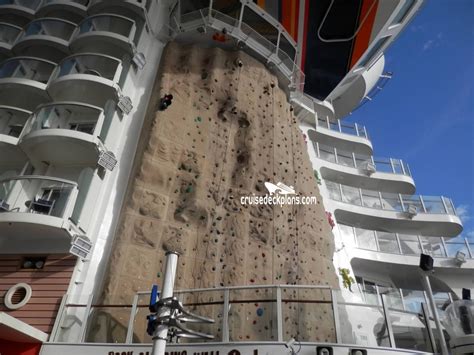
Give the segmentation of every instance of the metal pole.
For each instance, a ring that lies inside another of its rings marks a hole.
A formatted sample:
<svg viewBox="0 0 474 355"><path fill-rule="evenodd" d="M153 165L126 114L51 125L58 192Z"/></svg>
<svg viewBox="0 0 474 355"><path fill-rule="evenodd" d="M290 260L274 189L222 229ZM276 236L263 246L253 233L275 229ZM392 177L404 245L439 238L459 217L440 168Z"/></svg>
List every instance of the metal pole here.
<svg viewBox="0 0 474 355"><path fill-rule="evenodd" d="M434 338L430 324L430 320L429 313L426 303L421 303L422 313L425 320L425 324L428 334L433 353L437 353L438 352L436 342Z"/></svg>
<svg viewBox="0 0 474 355"><path fill-rule="evenodd" d="M426 293L428 297L431 308L438 333L440 341L441 353L443 355L448 355L449 353L447 347L446 342L439 317L437 310L430 283L428 274L424 272L422 276L422 280Z"/></svg>
<svg viewBox="0 0 474 355"><path fill-rule="evenodd" d="M173 296L175 278L176 274L178 258L178 254L175 252L166 252L166 262L163 274L164 278L162 283L161 294L161 299L169 298ZM168 332L168 326L164 324L157 325L157 327L153 335L153 345L151 355L164 355L165 353L166 344ZM157 315L158 317L170 316L170 311L164 307L159 310Z"/></svg>

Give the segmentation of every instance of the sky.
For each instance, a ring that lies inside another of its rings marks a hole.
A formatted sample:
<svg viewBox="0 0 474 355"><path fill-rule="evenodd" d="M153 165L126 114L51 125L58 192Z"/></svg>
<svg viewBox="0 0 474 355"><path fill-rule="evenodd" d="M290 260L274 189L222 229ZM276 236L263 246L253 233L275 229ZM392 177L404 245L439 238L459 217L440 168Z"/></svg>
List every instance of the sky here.
<svg viewBox="0 0 474 355"><path fill-rule="evenodd" d="M408 163L414 177L418 194L433 196L443 196L452 198L464 225L464 236L474 242L474 98L473 94L474 80L474 0L427 0L415 18L392 45L385 54L385 70L393 72L393 77L374 100L361 107L350 116L348 120L365 125L371 137L374 148L374 156L399 158Z"/></svg>

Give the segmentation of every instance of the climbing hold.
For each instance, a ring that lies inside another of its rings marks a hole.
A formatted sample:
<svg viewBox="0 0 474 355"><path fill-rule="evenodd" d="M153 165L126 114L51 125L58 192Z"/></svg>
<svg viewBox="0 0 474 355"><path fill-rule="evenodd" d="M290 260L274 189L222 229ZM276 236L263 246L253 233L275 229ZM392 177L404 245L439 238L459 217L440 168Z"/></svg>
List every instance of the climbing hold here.
<svg viewBox="0 0 474 355"><path fill-rule="evenodd" d="M256 311L257 316L261 317L263 315L264 311L262 308L258 308Z"/></svg>
<svg viewBox="0 0 474 355"><path fill-rule="evenodd" d="M190 185L186 188L185 192L187 193L191 193L193 190L192 186Z"/></svg>

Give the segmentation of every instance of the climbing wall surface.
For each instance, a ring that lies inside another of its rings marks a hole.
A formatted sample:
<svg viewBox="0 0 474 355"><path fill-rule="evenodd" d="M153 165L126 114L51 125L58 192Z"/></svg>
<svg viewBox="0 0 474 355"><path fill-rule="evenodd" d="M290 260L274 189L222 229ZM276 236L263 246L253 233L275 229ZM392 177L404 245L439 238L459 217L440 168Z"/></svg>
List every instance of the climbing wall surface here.
<svg viewBox="0 0 474 355"><path fill-rule="evenodd" d="M176 289L203 288L233 285L261 285L284 284L327 285L337 288L337 279L332 263L333 237L324 212L303 136L299 129L284 92L278 87L276 78L258 61L242 52L227 52L217 48L207 49L170 43L161 62L161 71L155 99L169 93L174 96L172 105L164 111L157 110L149 126L144 128L142 138L149 140L140 153L129 201L123 212L121 226L114 244L104 290L104 301L129 303L136 291L150 290L151 284L160 282L165 251L174 250L180 252ZM259 303L262 298L275 299L275 290L263 291L237 291L231 294L231 300L251 299L255 301L233 304L229 315L231 340L275 340L275 311L273 302ZM327 303L307 304L284 302L284 336L288 339L295 335L300 340L335 341L332 314ZM318 198L318 204L294 206L242 206L240 196L267 194L264 181L294 186L297 193ZM329 300L328 291L295 291L288 289L283 292L283 299ZM222 316L222 307L197 307L196 312L217 318ZM202 294L187 295L199 301L222 299L222 294ZM201 329L220 335L219 326ZM136 335L142 338L143 331L137 329ZM136 322L138 327L144 326L145 321Z"/></svg>

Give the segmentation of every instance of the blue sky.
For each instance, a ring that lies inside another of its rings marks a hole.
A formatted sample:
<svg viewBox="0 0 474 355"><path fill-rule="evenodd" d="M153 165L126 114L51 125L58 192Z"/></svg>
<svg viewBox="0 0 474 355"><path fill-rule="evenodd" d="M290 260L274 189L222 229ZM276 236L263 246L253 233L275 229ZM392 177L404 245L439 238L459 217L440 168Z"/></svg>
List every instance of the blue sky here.
<svg viewBox="0 0 474 355"><path fill-rule="evenodd" d="M426 2L416 17L392 45L386 54L386 70L394 73L393 78L372 102L368 103L352 114L349 120L366 125L373 142L374 156L400 158L409 164L416 182L417 194L436 196L441 195L452 198L464 223L464 235L474 241L474 101L473 93L474 75L474 0L432 0Z"/></svg>

